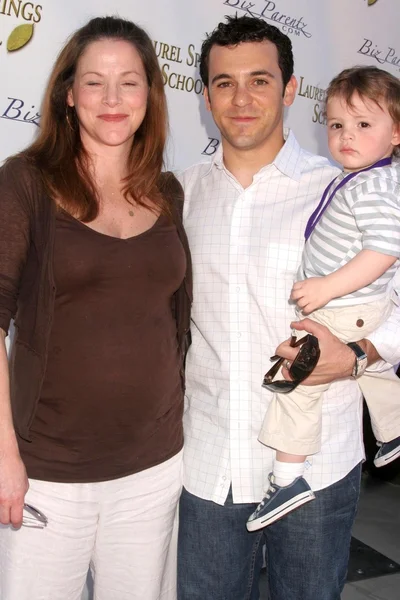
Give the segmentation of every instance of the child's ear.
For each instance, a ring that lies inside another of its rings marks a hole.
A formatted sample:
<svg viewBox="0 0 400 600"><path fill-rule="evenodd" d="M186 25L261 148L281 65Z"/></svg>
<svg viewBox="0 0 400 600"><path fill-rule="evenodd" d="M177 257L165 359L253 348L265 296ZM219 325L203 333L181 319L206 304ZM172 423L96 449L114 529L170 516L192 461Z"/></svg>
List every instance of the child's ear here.
<svg viewBox="0 0 400 600"><path fill-rule="evenodd" d="M400 122L399 124L395 124L393 128L392 145L395 146L396 146L400 145Z"/></svg>

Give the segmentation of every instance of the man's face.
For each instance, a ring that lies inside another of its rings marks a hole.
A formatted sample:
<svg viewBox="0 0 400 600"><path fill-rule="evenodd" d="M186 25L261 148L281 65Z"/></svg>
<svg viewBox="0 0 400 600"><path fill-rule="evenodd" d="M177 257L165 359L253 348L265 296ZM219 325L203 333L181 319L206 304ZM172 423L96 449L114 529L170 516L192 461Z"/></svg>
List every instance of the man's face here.
<svg viewBox="0 0 400 600"><path fill-rule="evenodd" d="M278 54L276 46L267 40L262 42L247 42L234 46L212 46L209 58L209 86L205 90L206 107L211 111L216 124L222 135L225 150L227 145L236 150L243 151L266 148L270 145L282 143L283 112L285 106L290 106L294 100L297 84L293 76L284 90L281 72L278 63Z"/></svg>

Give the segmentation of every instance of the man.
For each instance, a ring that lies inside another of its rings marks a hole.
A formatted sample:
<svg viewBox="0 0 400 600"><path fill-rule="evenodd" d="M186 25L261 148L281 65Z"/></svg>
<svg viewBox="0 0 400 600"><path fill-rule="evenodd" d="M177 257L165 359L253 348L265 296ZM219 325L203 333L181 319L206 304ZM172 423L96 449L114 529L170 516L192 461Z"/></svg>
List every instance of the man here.
<svg viewBox="0 0 400 600"><path fill-rule="evenodd" d="M339 172L325 159L301 150L292 133L283 134L283 110L292 104L296 91L290 38L258 18L234 17L221 24L203 43L200 70L205 87L205 101L221 133L222 143L211 163L192 166L181 176L185 191L185 224L191 247L194 267L193 343L187 358L187 409L185 413L185 469L184 488L181 500L178 565L178 600L258 600L258 587L265 543L271 600L338 600L345 581L351 532L357 504L363 453L361 427L361 397L356 381L350 378L356 359L352 350L331 335L324 327L306 319L295 327L308 330L319 338L322 355L315 373L307 381L311 384L345 378L333 384L324 399L322 452L308 458L306 478L316 492L315 500L259 532L247 533L245 522L263 496L264 485L272 464L273 451L256 440L272 394L260 386L276 346L287 337L294 313L288 299L301 256L306 223L329 181ZM398 324L388 323L369 340L359 342L372 364L382 355L387 361L396 362ZM297 352L285 342L278 347L278 353L292 362Z"/></svg>

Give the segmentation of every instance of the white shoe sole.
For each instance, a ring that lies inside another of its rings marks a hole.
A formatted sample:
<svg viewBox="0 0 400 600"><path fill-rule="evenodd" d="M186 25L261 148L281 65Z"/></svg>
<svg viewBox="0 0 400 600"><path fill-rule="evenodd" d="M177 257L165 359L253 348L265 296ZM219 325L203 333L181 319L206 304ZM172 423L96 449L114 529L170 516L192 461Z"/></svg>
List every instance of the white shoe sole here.
<svg viewBox="0 0 400 600"><path fill-rule="evenodd" d="M386 465L392 462L397 459L400 455L400 447L397 447L387 454L374 459L374 465L378 468Z"/></svg>
<svg viewBox="0 0 400 600"><path fill-rule="evenodd" d="M256 531L265 527L282 518L287 514L295 510L304 504L315 499L314 493L310 490L303 493L288 501L271 512L259 518L246 523L247 530L250 532Z"/></svg>

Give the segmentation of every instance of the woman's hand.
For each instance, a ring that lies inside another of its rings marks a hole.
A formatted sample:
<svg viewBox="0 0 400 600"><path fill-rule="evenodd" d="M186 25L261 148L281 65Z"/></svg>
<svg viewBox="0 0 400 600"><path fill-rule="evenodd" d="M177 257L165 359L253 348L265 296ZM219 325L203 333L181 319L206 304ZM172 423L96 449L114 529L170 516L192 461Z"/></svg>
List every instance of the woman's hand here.
<svg viewBox="0 0 400 600"><path fill-rule="evenodd" d="M20 527L22 522L24 498L29 486L26 471L18 450L18 445L13 425L10 399L9 394L10 387L9 380L8 363L5 342L6 332L0 328L0 524L7 525L11 523L14 527Z"/></svg>
<svg viewBox="0 0 400 600"><path fill-rule="evenodd" d="M25 467L18 452L14 450L9 453L7 451L0 448L0 523L4 525L12 524L15 527L20 527L22 523L23 513L23 506L26 493L28 491L29 485Z"/></svg>
<svg viewBox="0 0 400 600"><path fill-rule="evenodd" d="M342 342L335 336L324 326L310 319L305 319L301 321L291 323L291 327L299 331L305 331L313 335L318 338L320 350L321 354L317 365L309 377L303 383L303 385L315 385L329 383L338 379L349 377L351 376L355 361L355 357L354 353L346 344ZM289 361L289 365L295 358L298 352L298 348L291 347L289 343L289 339L277 346L276 354L288 360L283 363L282 374L285 379L289 380L291 379L288 372L286 363Z"/></svg>

